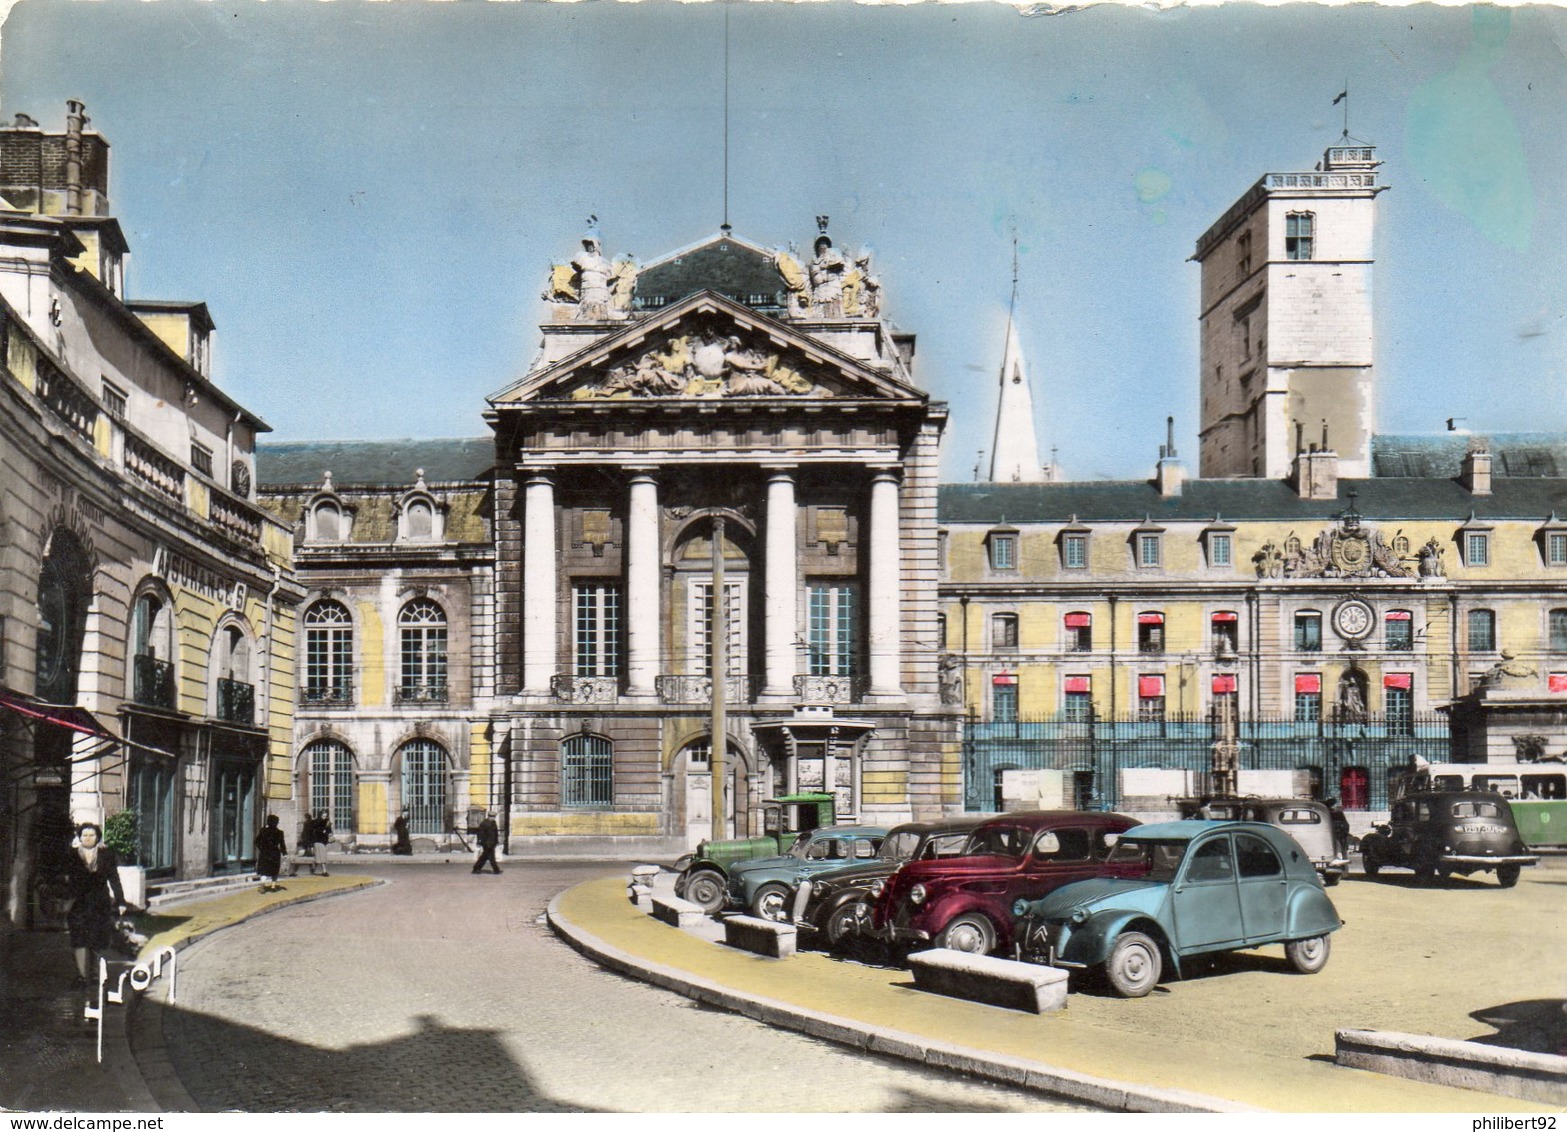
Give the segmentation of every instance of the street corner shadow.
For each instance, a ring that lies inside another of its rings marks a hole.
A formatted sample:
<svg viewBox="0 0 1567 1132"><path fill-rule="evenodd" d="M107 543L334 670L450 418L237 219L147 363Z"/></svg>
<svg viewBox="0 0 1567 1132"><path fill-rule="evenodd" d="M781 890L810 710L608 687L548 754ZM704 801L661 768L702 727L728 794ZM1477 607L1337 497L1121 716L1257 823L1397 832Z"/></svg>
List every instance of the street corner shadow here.
<svg viewBox="0 0 1567 1132"><path fill-rule="evenodd" d="M1472 1012L1469 1017L1494 1029L1496 1033L1467 1039L1478 1044L1503 1047L1516 1050L1567 1057L1567 999L1549 998L1506 1003Z"/></svg>
<svg viewBox="0 0 1567 1132"><path fill-rule="evenodd" d="M150 939L171 930L188 921L191 917L143 911L130 917L132 924L138 933Z"/></svg>
<svg viewBox="0 0 1567 1132"><path fill-rule="evenodd" d="M1346 878L1348 882L1412 889L1439 889L1458 890L1487 888L1496 889L1502 888L1490 874L1480 873L1465 877L1455 875L1422 879L1410 871L1383 871L1374 877L1358 874Z"/></svg>
<svg viewBox="0 0 1567 1132"><path fill-rule="evenodd" d="M162 1029L170 1061L182 1086L200 1111L295 1112L587 1112L596 1110L560 1102L543 1092L493 1029L447 1027L432 1015L415 1015L411 1034L339 1049L319 1047L230 1021L168 1005L163 1007Z"/></svg>

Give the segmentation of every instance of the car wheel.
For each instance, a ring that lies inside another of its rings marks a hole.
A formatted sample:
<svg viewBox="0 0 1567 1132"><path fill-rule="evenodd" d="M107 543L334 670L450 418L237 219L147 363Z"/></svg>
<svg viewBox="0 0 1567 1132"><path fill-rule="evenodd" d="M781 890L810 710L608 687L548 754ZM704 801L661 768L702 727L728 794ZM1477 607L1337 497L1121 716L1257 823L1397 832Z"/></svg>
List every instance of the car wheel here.
<svg viewBox="0 0 1567 1132"><path fill-rule="evenodd" d="M762 886L754 895L751 902L751 911L757 917L777 922L782 922L787 919L788 887L777 883L770 883Z"/></svg>
<svg viewBox="0 0 1567 1132"><path fill-rule="evenodd" d="M1375 849L1363 845L1362 854L1363 869L1366 876L1373 878L1377 876L1382 866L1381 858Z"/></svg>
<svg viewBox="0 0 1567 1132"><path fill-rule="evenodd" d="M1157 943L1145 934L1127 931L1118 937L1104 966L1105 973L1113 990L1123 997L1133 998L1146 996L1158 983L1162 973L1162 957Z"/></svg>
<svg viewBox="0 0 1567 1132"><path fill-rule="evenodd" d="M1424 884L1434 883L1438 871L1434 862L1423 859L1416 861L1413 867L1417 883Z"/></svg>
<svg viewBox="0 0 1567 1132"><path fill-rule="evenodd" d="M936 938L937 946L971 954L986 955L995 947L996 936L994 927L986 916L976 913L967 913L959 916L949 923Z"/></svg>
<svg viewBox="0 0 1567 1132"><path fill-rule="evenodd" d="M863 904L855 901L847 901L836 908L829 914L825 927L825 934L829 946L836 948L858 936Z"/></svg>
<svg viewBox="0 0 1567 1132"><path fill-rule="evenodd" d="M1496 871L1499 884L1505 888L1510 888L1517 884L1521 873L1521 866L1513 864L1498 866Z"/></svg>
<svg viewBox="0 0 1567 1132"><path fill-rule="evenodd" d="M1322 879L1325 886L1333 886L1338 884L1341 878L1337 872L1329 872L1322 875Z"/></svg>
<svg viewBox="0 0 1567 1132"><path fill-rule="evenodd" d="M726 888L724 878L717 872L705 869L692 874L686 881L684 899L700 906L709 914L719 911L724 904Z"/></svg>
<svg viewBox="0 0 1567 1132"><path fill-rule="evenodd" d="M1299 972L1305 974L1313 974L1321 970L1327 963L1330 951L1330 939L1326 934L1308 939L1290 942L1285 945L1286 956L1294 968Z"/></svg>

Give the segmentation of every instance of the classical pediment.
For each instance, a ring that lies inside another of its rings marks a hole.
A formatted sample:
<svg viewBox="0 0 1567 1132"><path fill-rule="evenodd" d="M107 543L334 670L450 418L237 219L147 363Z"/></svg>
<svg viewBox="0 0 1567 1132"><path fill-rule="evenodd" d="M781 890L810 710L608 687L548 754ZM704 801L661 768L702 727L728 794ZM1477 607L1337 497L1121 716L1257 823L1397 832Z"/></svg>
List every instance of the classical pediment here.
<svg viewBox="0 0 1567 1132"><path fill-rule="evenodd" d="M788 401L864 399L924 403L925 395L905 382L810 335L713 292L703 292L596 339L592 344L540 369L489 399L492 405L551 402L599 402L643 400L702 401L767 398Z"/></svg>

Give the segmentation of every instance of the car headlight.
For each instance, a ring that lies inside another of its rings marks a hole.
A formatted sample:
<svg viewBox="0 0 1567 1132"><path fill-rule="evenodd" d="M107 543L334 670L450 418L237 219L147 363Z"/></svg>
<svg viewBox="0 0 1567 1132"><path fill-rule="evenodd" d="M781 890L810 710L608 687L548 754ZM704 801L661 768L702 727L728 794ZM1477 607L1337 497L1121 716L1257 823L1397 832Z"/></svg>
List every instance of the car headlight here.
<svg viewBox="0 0 1567 1132"><path fill-rule="evenodd" d="M909 900L911 904L917 905L923 902L927 895L925 887L921 884L916 884L911 889L909 893Z"/></svg>
<svg viewBox="0 0 1567 1132"><path fill-rule="evenodd" d="M871 884L870 889L870 894L874 897L879 897L883 891L886 883L884 879L878 879Z"/></svg>
<svg viewBox="0 0 1567 1132"><path fill-rule="evenodd" d="M1016 917L1022 917L1027 913L1030 903L1026 898L1019 897L1012 905L1012 914Z"/></svg>

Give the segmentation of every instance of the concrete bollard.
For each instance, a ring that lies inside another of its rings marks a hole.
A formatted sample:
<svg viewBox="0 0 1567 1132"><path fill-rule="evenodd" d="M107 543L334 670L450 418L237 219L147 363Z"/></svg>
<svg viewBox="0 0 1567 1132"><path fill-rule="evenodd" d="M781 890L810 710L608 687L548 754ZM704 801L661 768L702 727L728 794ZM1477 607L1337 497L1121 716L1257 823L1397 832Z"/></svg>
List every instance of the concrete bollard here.
<svg viewBox="0 0 1567 1132"><path fill-rule="evenodd" d="M911 954L908 961L918 989L1008 1008L1043 1013L1062 1009L1066 1006L1068 974L1065 970L990 956L973 955L949 949L938 948Z"/></svg>

